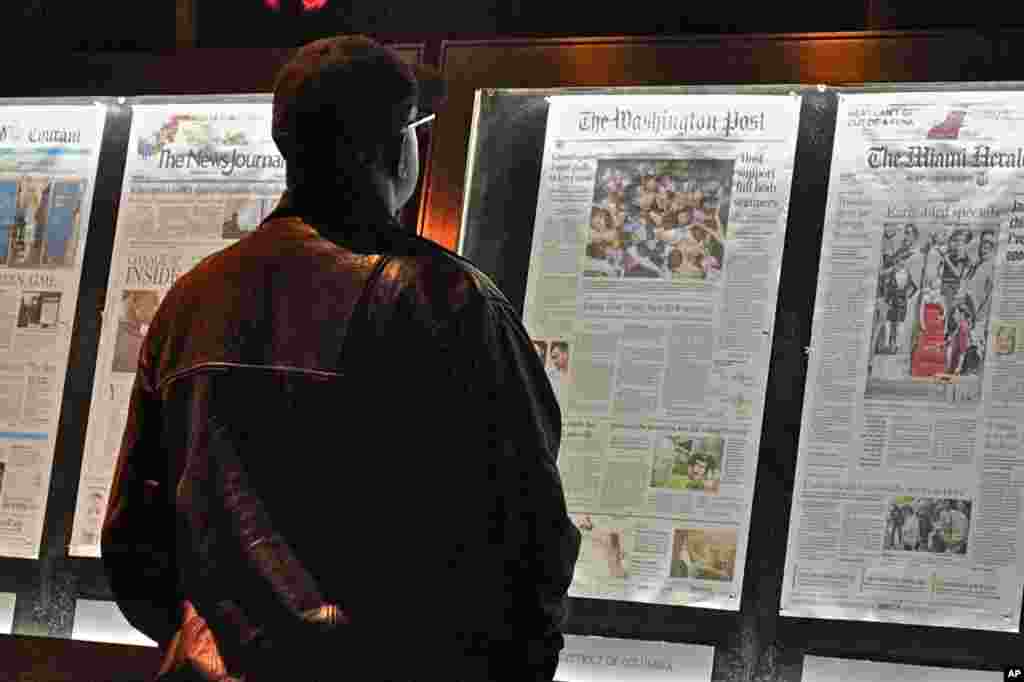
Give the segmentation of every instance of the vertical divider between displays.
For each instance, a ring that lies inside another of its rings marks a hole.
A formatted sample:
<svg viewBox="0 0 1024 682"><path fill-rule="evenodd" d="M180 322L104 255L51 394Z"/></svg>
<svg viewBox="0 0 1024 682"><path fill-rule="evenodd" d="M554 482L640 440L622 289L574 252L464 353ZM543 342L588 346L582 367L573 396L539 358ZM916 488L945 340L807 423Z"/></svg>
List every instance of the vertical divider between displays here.
<svg viewBox="0 0 1024 682"><path fill-rule="evenodd" d="M757 659L749 679L799 680L803 651L791 661L779 639L781 620L779 609L807 368L807 358L823 230L837 109L836 91L823 88L804 88L783 252L771 356L765 394L765 406L749 532L746 577L741 604L739 629L756 638Z"/></svg>

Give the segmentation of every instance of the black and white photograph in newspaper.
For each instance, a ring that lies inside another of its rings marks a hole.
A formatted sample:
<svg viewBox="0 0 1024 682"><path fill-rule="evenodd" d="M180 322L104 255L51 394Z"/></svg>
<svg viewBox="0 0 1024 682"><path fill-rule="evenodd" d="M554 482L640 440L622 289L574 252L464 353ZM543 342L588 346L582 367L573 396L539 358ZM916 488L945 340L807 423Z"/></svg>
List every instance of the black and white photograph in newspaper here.
<svg viewBox="0 0 1024 682"><path fill-rule="evenodd" d="M585 277L656 278L667 280L718 280L724 266L729 227L728 219L734 163L733 159L599 159L586 244Z"/></svg>
<svg viewBox="0 0 1024 682"><path fill-rule="evenodd" d="M23 291L21 298L16 326L21 329L52 330L58 326L62 293L49 291Z"/></svg>
<svg viewBox="0 0 1024 682"><path fill-rule="evenodd" d="M223 239L239 239L253 232L273 209L276 203L275 199L250 197L226 202L225 218L222 224L221 235Z"/></svg>
<svg viewBox="0 0 1024 682"><path fill-rule="evenodd" d="M987 338L996 273L994 265L998 240L995 230L958 224L922 224L906 223L884 223L870 342L870 357L865 395L866 399L893 399L945 403L979 400L986 354Z"/></svg>
<svg viewBox="0 0 1024 682"><path fill-rule="evenodd" d="M972 511L971 500L906 496L894 497L889 505L882 550L891 551L914 551L938 554L967 554L969 541Z"/></svg>

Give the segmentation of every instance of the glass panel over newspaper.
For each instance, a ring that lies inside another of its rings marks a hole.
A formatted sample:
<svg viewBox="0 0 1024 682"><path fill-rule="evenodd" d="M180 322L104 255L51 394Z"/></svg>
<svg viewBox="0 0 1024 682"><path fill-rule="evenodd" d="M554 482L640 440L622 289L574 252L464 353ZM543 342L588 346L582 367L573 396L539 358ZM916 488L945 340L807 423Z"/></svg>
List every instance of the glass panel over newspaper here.
<svg viewBox="0 0 1024 682"><path fill-rule="evenodd" d="M56 437L82 269L82 262L107 106L96 103L74 103L41 100L31 104L0 102L0 336L0 556L38 559Z"/></svg>
<svg viewBox="0 0 1024 682"><path fill-rule="evenodd" d="M524 305L524 320L564 412L559 462L571 515L585 536L570 595L738 610L779 275L801 99L796 95L678 94L609 94L550 96Z"/></svg>
<svg viewBox="0 0 1024 682"><path fill-rule="evenodd" d="M126 422L128 406L142 340L158 305L174 281L202 259L253 231L274 207L285 187L285 164L271 138L271 97L261 96L133 104L130 138L98 353L98 358L70 550L72 556L99 557L99 531Z"/></svg>
<svg viewBox="0 0 1024 682"><path fill-rule="evenodd" d="M782 600L782 614L1018 631L1022 584L1016 569L1017 488L1022 485L1024 392L1024 93L986 92L841 93L832 165Z"/></svg>

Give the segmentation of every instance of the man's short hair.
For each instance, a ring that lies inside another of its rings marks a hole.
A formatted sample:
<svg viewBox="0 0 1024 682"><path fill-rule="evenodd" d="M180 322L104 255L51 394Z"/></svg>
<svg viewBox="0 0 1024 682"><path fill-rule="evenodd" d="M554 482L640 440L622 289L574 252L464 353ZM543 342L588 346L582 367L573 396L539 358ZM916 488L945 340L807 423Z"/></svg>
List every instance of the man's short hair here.
<svg viewBox="0 0 1024 682"><path fill-rule="evenodd" d="M304 152L322 148L325 140L340 140L360 151L371 151L399 134L407 122L410 109L415 104L423 111L433 111L444 96L444 83L437 71L427 66L407 64L397 52L363 36L336 36L315 41L304 46L280 70L274 84L272 137L285 158L290 161Z"/></svg>

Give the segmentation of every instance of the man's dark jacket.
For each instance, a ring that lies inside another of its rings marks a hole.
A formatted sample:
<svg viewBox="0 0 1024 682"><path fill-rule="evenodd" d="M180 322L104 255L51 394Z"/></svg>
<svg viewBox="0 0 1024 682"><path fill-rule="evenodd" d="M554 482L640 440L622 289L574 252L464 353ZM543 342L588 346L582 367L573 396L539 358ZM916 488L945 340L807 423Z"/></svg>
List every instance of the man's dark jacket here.
<svg viewBox="0 0 1024 682"><path fill-rule="evenodd" d="M325 679L400 680L551 679L563 641L560 632L581 536L568 517L556 460L561 428L560 410L530 339L509 302L490 280L464 259L401 228L371 208L342 215L305 207L289 195L256 232L202 261L169 290L149 330L141 355L103 536L102 555L119 605L131 624L164 646L181 626L181 603L187 598L210 625L232 673L246 672L246 679L303 679L326 666ZM351 623L328 630L295 617L325 604L337 604Z"/></svg>

